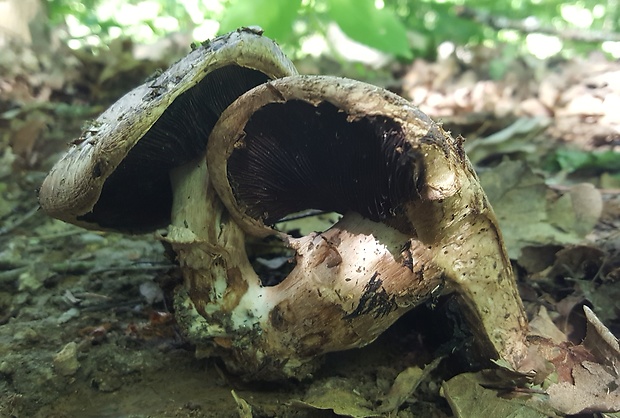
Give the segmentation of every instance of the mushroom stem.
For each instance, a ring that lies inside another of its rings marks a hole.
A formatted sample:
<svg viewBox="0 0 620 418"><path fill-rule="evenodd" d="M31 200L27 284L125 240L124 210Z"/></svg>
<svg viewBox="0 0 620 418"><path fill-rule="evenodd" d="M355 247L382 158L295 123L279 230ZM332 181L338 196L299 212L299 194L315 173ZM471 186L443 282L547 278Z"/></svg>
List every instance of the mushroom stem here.
<svg viewBox="0 0 620 418"><path fill-rule="evenodd" d="M446 292L454 292L459 296L457 300L462 309L462 314L469 325L481 350L481 358L495 359L502 358L516 367L527 353L525 340L528 329L527 321L521 299L519 295L510 261L503 244L503 239L494 213L470 163L466 158L457 158L462 143L457 139L450 144L455 152L447 155L438 148L427 148L426 157L432 162L427 173L428 182L421 193L422 197L409 203L405 211L417 234L417 240L434 254L433 261L446 275ZM443 187L434 179L446 178L435 169L441 161L441 167L449 167L454 177L453 184L461 184L454 194L441 192L441 200L433 197Z"/></svg>
<svg viewBox="0 0 620 418"><path fill-rule="evenodd" d="M284 281L275 286L263 287L246 256L244 233L228 214L212 187L204 160L176 169L172 176L174 195L172 222L165 240L171 244L184 271L184 285L178 289L175 299L176 317L181 327L195 344L200 355L222 357L229 370L249 377L272 380L287 377L306 377L318 365L315 360L320 354L362 346L371 342L408 310L430 297L443 283L443 273L425 262L430 255L426 247L411 248L407 256L413 259L413 267L405 262L401 247L410 240L408 236L383 223L374 222L355 213L348 213L329 230L297 239L287 238L289 246L296 250L296 266Z"/></svg>
<svg viewBox="0 0 620 418"><path fill-rule="evenodd" d="M250 290L255 294L260 292L260 282L249 262L245 249L245 235L236 223L231 220L210 183L205 160L201 158L171 171L172 187L174 191L171 222L167 234L163 239L172 245L184 274L184 289L192 303L192 308L204 318L208 318L215 313L226 316L225 320L212 321L207 324L206 335L210 338L227 336L230 329L237 327L231 314L238 305L241 297Z"/></svg>

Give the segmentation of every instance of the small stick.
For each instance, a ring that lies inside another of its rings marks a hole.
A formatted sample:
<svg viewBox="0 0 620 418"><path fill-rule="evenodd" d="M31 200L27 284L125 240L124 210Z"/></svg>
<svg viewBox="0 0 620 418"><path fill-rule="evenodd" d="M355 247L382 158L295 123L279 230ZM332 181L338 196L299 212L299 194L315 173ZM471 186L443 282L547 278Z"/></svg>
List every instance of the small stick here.
<svg viewBox="0 0 620 418"><path fill-rule="evenodd" d="M0 228L0 235L4 235L10 232L25 222L32 217L38 212L39 208L39 206L34 206L36 207L31 208L28 212L11 224L8 225L2 228Z"/></svg>

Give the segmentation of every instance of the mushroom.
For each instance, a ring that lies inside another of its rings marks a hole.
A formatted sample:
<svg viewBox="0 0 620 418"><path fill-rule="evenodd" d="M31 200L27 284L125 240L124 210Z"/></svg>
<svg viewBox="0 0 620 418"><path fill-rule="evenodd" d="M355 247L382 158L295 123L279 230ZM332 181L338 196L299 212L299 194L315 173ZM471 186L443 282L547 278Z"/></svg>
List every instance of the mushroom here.
<svg viewBox="0 0 620 418"><path fill-rule="evenodd" d="M296 74L295 68L273 41L261 35L259 30L244 28L206 42L153 80L148 81L125 95L108 109L75 141L69 151L53 168L41 186L39 193L40 206L51 216L86 228L138 232L144 232L167 226L170 222L173 189L168 175L171 170L203 156L209 134L222 111L242 93L273 78Z"/></svg>
<svg viewBox="0 0 620 418"><path fill-rule="evenodd" d="M50 172L39 191L40 206L51 216L88 228L140 232L168 225L167 233L160 237L174 249L185 280L175 291L175 315L181 329L196 346L198 356L219 356L230 370L251 379L303 378L313 372L324 353L364 346L374 340L398 318L420 304L447 293L455 293L472 325L483 358L503 358L515 365L523 355L526 321L496 219L463 149L461 139L455 139L407 101L382 89L360 82L338 78L296 76L294 68L273 42L248 28L217 38L197 49L155 79L131 91L100 116ZM294 267L283 281L271 286L263 285L249 258L259 240L273 236L293 254ZM328 229L296 238L273 227L280 219L306 209L340 212L342 218Z"/></svg>
<svg viewBox="0 0 620 418"><path fill-rule="evenodd" d="M176 173L171 225L165 238L178 255L186 284L176 294L175 309L178 322L202 355L222 357L228 369L251 378L270 379L307 376L314 369L321 354L363 346L371 342L403 314L427 300L453 292L473 330L482 359L503 358L515 366L525 354L526 318L494 213L463 150L462 138L455 139L414 106L391 92L357 81L322 76L293 76L267 82L243 94L223 112L208 140L206 161ZM273 286L263 286L248 258L249 241L273 235L294 251L295 266L283 281ZM343 217L329 229L297 238L273 227L281 218L308 209L340 212Z"/></svg>

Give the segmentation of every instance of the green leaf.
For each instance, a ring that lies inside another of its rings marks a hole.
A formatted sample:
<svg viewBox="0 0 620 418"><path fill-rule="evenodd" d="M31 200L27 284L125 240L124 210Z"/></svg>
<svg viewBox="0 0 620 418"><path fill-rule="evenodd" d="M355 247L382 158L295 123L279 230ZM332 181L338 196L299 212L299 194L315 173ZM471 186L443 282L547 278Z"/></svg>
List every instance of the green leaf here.
<svg viewBox="0 0 620 418"><path fill-rule="evenodd" d="M497 391L485 388L481 385L487 383L480 373L465 373L457 376L442 384L442 394L448 402L455 417L459 418L476 417L536 418L559 417L551 407L544 402L544 397L533 393L527 397L508 399L500 397Z"/></svg>
<svg viewBox="0 0 620 418"><path fill-rule="evenodd" d="M373 0L328 0L328 15L338 24L344 33L354 40L379 50L405 58L412 58L412 54L408 40L405 26L390 8L376 9Z"/></svg>
<svg viewBox="0 0 620 418"><path fill-rule="evenodd" d="M280 42L287 40L292 35L292 27L298 13L301 4L301 0L237 0L230 5L225 11L220 23L219 33L225 33L244 26L259 26L265 31L265 35Z"/></svg>
<svg viewBox="0 0 620 418"><path fill-rule="evenodd" d="M529 246L540 246L552 244L560 245L578 243L581 239L581 235L576 231L574 226L566 231L553 224L553 207L547 203L547 188L544 177L534 172L525 162L505 160L499 165L480 174L480 183L486 192L496 214L503 234L510 259L518 259L523 248ZM572 216L570 223L574 225L575 213L571 205L572 214L567 212L566 216ZM563 222L569 223L568 219Z"/></svg>
<svg viewBox="0 0 620 418"><path fill-rule="evenodd" d="M547 163L545 168L553 170L554 168L571 173L580 170L585 170L589 169L597 170L620 171L620 153L613 151L604 151L600 152L586 151L574 149L558 149Z"/></svg>

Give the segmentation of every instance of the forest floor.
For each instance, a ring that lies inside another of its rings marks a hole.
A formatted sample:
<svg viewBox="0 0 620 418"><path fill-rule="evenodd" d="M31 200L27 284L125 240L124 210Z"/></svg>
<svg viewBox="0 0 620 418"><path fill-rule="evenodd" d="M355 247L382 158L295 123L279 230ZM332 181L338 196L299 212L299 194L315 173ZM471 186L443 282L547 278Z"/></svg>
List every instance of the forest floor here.
<svg viewBox="0 0 620 418"><path fill-rule="evenodd" d="M215 359L196 359L192 346L181 337L169 308L170 289L181 280L178 268L164 256L164 248L154 235L133 236L89 231L48 218L38 208L36 189L71 140L79 136L84 121L93 118L124 93L167 64L164 60L135 59L131 42L118 42L99 55L60 49L51 54L17 46L0 57L0 81L0 417L222 417L251 416L270 417L388 416L377 412L381 403L395 402L391 417L454 417L454 407L439 390L443 382L468 369L457 353L419 374L416 385L396 402L389 391L401 371L421 370L455 341L442 328L449 315L449 302L417 309L405 316L375 342L362 349L327 355L324 366L307 382L246 383L228 373ZM499 218L529 317L545 316L568 341L579 345L585 333L584 305L588 305L616 336L620 334L620 114L620 64L594 54L589 57L542 62L526 57L506 61L499 51L482 49L433 63L420 60L367 74L367 81L387 87L406 97L450 131L467 137L466 147ZM300 72L327 72L332 64L300 63Z"/></svg>

